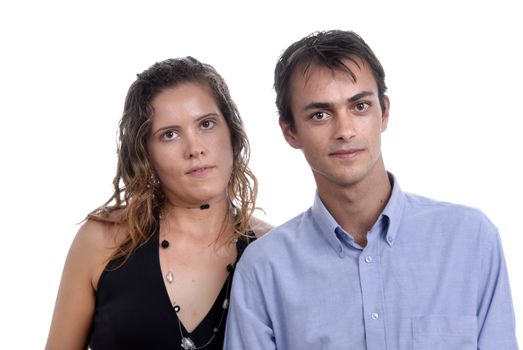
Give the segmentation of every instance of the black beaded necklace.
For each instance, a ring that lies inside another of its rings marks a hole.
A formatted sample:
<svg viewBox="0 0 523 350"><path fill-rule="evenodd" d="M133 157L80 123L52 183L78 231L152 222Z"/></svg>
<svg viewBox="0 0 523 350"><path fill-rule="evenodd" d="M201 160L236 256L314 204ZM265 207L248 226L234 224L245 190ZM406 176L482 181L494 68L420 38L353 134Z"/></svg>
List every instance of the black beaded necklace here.
<svg viewBox="0 0 523 350"><path fill-rule="evenodd" d="M196 346L193 340L187 336L184 335L179 317L177 317L178 322L178 326L181 338L181 347L185 350L195 350L202 349L209 345L213 341L220 329L225 318L226 311L228 307L229 302L228 298L231 280L231 276L234 269L234 267L232 264L228 264L226 268L228 273L226 283L226 292L225 297L222 303L222 313L218 324L213 330L213 334L205 344L200 346ZM174 276L170 268L168 263L168 259L166 259L168 271L165 278L168 283L169 287L169 291L171 295L172 304L174 311L178 314L181 308L174 300L174 294L172 288L172 284L174 280ZM160 245L164 250L168 248L170 244L168 240L164 239Z"/></svg>

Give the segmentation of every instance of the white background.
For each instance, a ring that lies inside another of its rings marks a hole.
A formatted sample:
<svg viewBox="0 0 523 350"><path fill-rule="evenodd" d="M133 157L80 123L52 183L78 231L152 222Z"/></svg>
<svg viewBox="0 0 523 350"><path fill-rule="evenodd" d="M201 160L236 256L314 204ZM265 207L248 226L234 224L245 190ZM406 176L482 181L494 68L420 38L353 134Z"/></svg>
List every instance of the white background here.
<svg viewBox="0 0 523 350"><path fill-rule="evenodd" d="M251 166L260 180L259 205L268 213L260 217L276 225L306 209L313 202L314 182L301 153L285 144L278 128L272 77L275 60L288 45L315 30L350 29L359 33L373 49L385 68L391 106L389 128L382 137L386 168L394 173L405 191L481 208L499 228L509 269L520 338L522 342L523 302L523 278L517 268L523 264L521 225L523 186L521 125L523 116L522 77L521 10L511 1L328 1L265 2L187 1L13 1L0 4L0 183L1 187L0 234L0 347L4 349L36 349L44 347L65 255L83 216L108 198L115 169L116 130L127 89L137 74L155 62L171 57L190 55L215 66L227 82L243 116L252 147Z"/></svg>

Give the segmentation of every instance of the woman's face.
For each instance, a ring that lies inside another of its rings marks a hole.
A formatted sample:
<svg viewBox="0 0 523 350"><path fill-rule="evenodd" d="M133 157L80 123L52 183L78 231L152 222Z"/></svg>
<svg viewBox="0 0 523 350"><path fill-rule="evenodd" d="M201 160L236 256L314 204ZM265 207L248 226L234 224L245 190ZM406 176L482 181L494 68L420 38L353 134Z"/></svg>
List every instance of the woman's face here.
<svg viewBox="0 0 523 350"><path fill-rule="evenodd" d="M210 203L225 199L227 185L230 179L233 165L233 153L229 128L209 88L201 84L188 82L166 90L155 97L152 102L153 112L151 129L147 147L152 164L159 178L168 201L175 206L192 207L198 207L204 203Z"/></svg>

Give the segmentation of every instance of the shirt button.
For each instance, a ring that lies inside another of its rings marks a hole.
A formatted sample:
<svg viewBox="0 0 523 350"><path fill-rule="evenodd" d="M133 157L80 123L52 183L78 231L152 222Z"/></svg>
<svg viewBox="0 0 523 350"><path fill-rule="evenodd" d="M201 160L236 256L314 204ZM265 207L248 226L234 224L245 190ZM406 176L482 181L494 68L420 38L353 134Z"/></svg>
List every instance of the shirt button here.
<svg viewBox="0 0 523 350"><path fill-rule="evenodd" d="M371 316L372 319L375 320L379 319L379 314L377 313L372 313Z"/></svg>
<svg viewBox="0 0 523 350"><path fill-rule="evenodd" d="M371 263L373 259L371 256L367 256L365 259L366 264L367 263Z"/></svg>

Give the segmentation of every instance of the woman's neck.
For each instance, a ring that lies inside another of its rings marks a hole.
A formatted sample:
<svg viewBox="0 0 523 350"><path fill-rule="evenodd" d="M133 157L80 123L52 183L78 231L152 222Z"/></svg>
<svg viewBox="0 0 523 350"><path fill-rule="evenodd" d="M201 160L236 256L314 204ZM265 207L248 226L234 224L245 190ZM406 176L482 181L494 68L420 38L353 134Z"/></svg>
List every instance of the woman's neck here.
<svg viewBox="0 0 523 350"><path fill-rule="evenodd" d="M194 207L188 208L169 204L165 205L160 217L161 233L167 238L175 239L188 244L205 245L209 245L231 237L233 231L231 223L230 208L226 201L221 201L217 203L206 203L200 207Z"/></svg>

